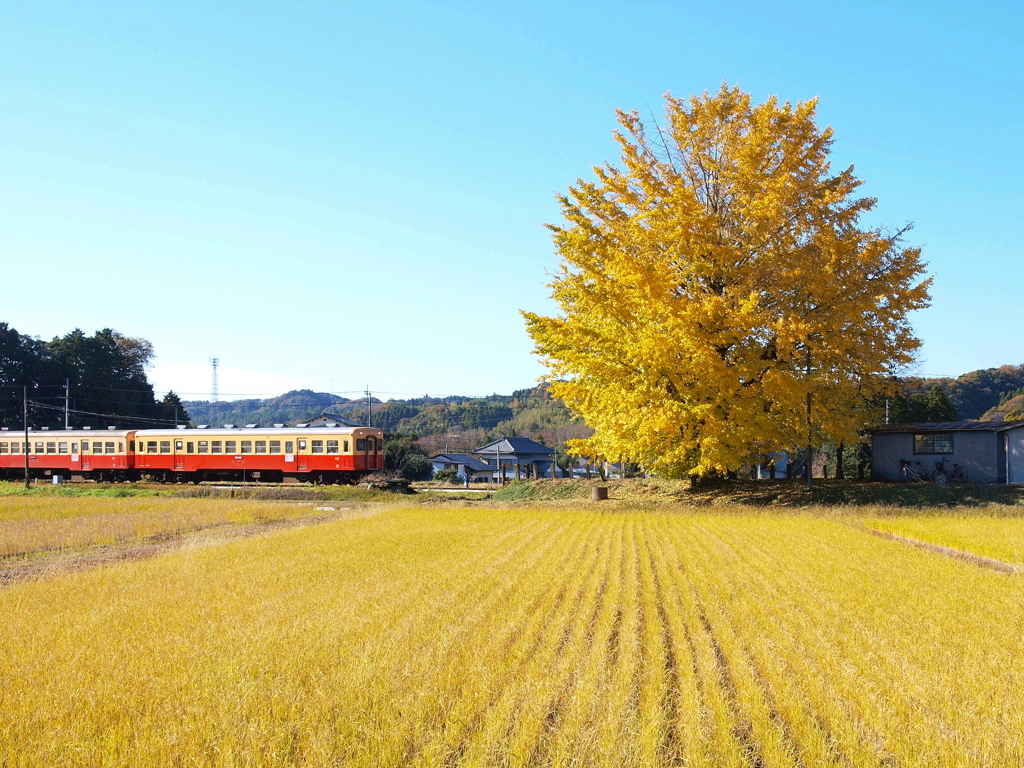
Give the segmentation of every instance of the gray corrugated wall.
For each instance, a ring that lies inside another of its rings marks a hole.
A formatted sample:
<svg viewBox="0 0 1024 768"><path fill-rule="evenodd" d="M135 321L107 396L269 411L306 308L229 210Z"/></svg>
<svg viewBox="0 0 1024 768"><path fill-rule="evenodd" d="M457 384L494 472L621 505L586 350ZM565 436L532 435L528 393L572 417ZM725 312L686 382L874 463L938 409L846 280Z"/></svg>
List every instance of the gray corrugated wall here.
<svg viewBox="0 0 1024 768"><path fill-rule="evenodd" d="M953 431L954 453L941 455L923 454L913 454L913 432L897 432L875 433L873 437L873 463L872 476L877 479L900 480L900 460L920 461L932 472L935 468L935 463L946 457L949 469L955 462L967 468L969 481L996 482L1003 479L999 458L999 443L1002 438L994 432L982 431ZM1022 437L1017 439L1021 450L1021 471L1024 471L1024 428L1019 428Z"/></svg>

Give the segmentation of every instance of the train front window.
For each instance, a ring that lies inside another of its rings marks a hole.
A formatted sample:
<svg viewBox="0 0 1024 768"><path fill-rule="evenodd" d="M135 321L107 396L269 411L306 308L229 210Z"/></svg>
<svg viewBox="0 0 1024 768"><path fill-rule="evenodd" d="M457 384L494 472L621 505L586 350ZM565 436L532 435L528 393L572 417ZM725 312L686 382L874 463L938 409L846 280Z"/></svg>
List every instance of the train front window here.
<svg viewBox="0 0 1024 768"><path fill-rule="evenodd" d="M205 454L209 453L209 441L198 441L198 454Z"/></svg>
<svg viewBox="0 0 1024 768"><path fill-rule="evenodd" d="M316 454L321 454L324 450L323 441L319 440L310 441L312 445L311 449L311 453Z"/></svg>
<svg viewBox="0 0 1024 768"><path fill-rule="evenodd" d="M281 441L277 440L271 440L269 443L270 454L281 454Z"/></svg>
<svg viewBox="0 0 1024 768"><path fill-rule="evenodd" d="M267 451L267 441L263 440L256 440L255 443L255 453L260 454L265 454Z"/></svg>
<svg viewBox="0 0 1024 768"><path fill-rule="evenodd" d="M358 438L356 441L356 452L366 452L366 440L362 438Z"/></svg>
<svg viewBox="0 0 1024 768"><path fill-rule="evenodd" d="M222 454L222 441L212 441L211 446L211 453L216 454Z"/></svg>
<svg viewBox="0 0 1024 768"><path fill-rule="evenodd" d="M171 445L170 441L160 441L160 454L167 454L171 453Z"/></svg>
<svg viewBox="0 0 1024 768"><path fill-rule="evenodd" d="M105 442L104 446L104 450L105 454L115 454L115 442Z"/></svg>
<svg viewBox="0 0 1024 768"><path fill-rule="evenodd" d="M252 441L244 440L241 443L241 454L252 454Z"/></svg>
<svg viewBox="0 0 1024 768"><path fill-rule="evenodd" d="M58 442L58 454L67 454L69 446L67 442Z"/></svg>

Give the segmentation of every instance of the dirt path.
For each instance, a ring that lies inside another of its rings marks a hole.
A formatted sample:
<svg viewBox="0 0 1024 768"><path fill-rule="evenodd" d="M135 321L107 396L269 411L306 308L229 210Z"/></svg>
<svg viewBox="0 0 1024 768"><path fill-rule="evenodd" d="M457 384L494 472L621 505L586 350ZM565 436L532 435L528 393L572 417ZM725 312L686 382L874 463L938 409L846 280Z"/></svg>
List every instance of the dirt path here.
<svg viewBox="0 0 1024 768"><path fill-rule="evenodd" d="M972 553L940 545L924 542L868 527L867 530L874 535L950 557L972 563L976 565L1009 574L1018 574L1024 572L1024 567L985 557Z"/></svg>
<svg viewBox="0 0 1024 768"><path fill-rule="evenodd" d="M236 539L249 538L288 529L301 528L338 520L372 516L380 511L379 504L372 507L335 507L334 511L298 518L248 523L221 523L194 530L156 536L74 550L68 550L10 556L0 560L0 586L26 581L37 581L126 561L145 559L188 548L212 546Z"/></svg>

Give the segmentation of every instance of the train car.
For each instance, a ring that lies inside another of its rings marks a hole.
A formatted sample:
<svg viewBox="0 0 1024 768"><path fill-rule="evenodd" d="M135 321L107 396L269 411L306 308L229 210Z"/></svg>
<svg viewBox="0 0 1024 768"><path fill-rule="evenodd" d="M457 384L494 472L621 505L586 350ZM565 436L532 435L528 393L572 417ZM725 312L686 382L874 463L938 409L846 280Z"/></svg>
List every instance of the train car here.
<svg viewBox="0 0 1024 768"><path fill-rule="evenodd" d="M7 478L23 478L25 470L25 455L28 454L29 474L33 479L56 475L75 480L121 481L134 478L134 430L89 430L29 430L27 443L24 432L4 429L0 433L0 476Z"/></svg>
<svg viewBox="0 0 1024 768"><path fill-rule="evenodd" d="M160 481L249 480L268 482L291 482L310 481L324 483L351 482L368 473L384 468L383 432L375 427L280 427L270 428L246 427L137 430L135 437L134 467L141 477Z"/></svg>

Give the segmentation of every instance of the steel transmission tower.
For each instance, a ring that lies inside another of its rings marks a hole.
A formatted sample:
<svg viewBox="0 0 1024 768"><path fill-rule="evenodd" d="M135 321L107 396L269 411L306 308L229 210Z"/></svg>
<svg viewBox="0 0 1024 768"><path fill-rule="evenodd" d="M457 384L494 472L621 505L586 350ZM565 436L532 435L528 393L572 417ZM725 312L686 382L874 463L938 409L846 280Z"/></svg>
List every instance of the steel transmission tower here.
<svg viewBox="0 0 1024 768"><path fill-rule="evenodd" d="M211 357L210 362L212 369L211 392L211 401L215 403L218 402L218 373L217 371L219 363L219 357Z"/></svg>

